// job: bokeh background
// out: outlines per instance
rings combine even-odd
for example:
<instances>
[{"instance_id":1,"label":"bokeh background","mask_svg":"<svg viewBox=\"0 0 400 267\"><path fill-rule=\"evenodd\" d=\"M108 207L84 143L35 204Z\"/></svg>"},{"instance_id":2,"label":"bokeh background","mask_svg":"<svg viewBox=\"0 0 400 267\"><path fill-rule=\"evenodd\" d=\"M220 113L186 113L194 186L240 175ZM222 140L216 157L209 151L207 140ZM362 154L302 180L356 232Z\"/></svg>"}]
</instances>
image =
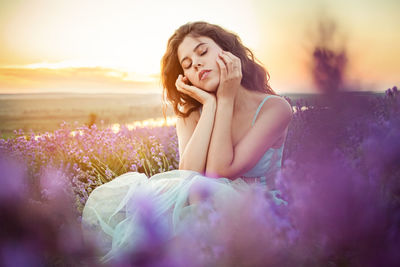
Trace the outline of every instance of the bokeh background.
<instances>
[{"instance_id":1,"label":"bokeh background","mask_svg":"<svg viewBox=\"0 0 400 267\"><path fill-rule=\"evenodd\" d=\"M399 82L400 38L398 31L400 24L398 17L400 2L395 0L384 0L353 1L303 0L273 1L255 0L184 1L180 0L159 1L125 0L112 1L43 0L1 0L0 8L0 93L71 92L92 93L160 93L159 78L160 60L165 50L167 40L176 28L189 21L203 20L220 25L238 34L246 45L251 48L270 73L272 86L279 93L315 92L309 72L310 52L319 38L319 23L329 19L336 27L334 38L326 41L333 47L346 49L348 60L347 79L362 90L381 91Z\"/></svg>"},{"instance_id":2,"label":"bokeh background","mask_svg":"<svg viewBox=\"0 0 400 267\"><path fill-rule=\"evenodd\" d=\"M0 0L0 219L0 250L0 266L308 266L349 266L353 267L398 266L400 242L400 150L399 38L399 1L237 1L80 1ZM275 178L277 191L250 191L215 210L210 209L209 201L201 202L176 238L169 240L169 229L163 227L163 215L154 211L162 205L146 194L130 208L138 211L143 235L136 248L126 250L110 264L102 265L96 258L102 254L102 242L85 234L81 224L83 208L96 188L128 172L138 172L150 177L156 174L178 169L179 157L178 140L171 110L167 110L167 120L162 119L159 65L168 38L182 23L203 20L218 24L238 34L271 74L271 87L292 105L294 114L288 132L283 153L282 169ZM203 188L204 195L213 195ZM136 239L127 237L128 242Z\"/></svg>"},{"instance_id":3,"label":"bokeh background","mask_svg":"<svg viewBox=\"0 0 400 267\"><path fill-rule=\"evenodd\" d=\"M116 1L100 0L72 1L56 0L0 0L0 129L2 137L8 137L17 129L28 131L42 132L57 130L62 122L91 125L95 124L117 129L123 124L132 127L138 123L147 125L162 124L162 90L160 79L160 60L166 48L167 40L180 25L192 21L202 20L217 24L239 35L245 45L249 47L270 74L270 83L275 92L295 100L313 97L323 91L342 90L376 94L380 94L400 82L400 49L399 21L400 2L393 0L348 1L308 0L274 1L249 0L187 1L176 0L166 1L120 0ZM168 120L173 124L173 109L166 109ZM325 73L332 73L327 81ZM334 88L325 88L334 84Z\"/></svg>"}]
</instances>

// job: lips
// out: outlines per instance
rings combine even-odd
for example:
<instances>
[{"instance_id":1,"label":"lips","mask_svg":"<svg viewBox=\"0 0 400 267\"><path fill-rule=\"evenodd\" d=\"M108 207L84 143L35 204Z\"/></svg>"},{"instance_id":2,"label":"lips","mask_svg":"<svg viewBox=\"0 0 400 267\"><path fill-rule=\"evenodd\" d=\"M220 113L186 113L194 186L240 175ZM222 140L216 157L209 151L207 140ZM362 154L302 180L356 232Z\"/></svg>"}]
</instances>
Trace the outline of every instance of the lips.
<instances>
[{"instance_id":1,"label":"lips","mask_svg":"<svg viewBox=\"0 0 400 267\"><path fill-rule=\"evenodd\" d=\"M211 70L202 70L199 74L199 80L201 80L205 78Z\"/></svg>"}]
</instances>

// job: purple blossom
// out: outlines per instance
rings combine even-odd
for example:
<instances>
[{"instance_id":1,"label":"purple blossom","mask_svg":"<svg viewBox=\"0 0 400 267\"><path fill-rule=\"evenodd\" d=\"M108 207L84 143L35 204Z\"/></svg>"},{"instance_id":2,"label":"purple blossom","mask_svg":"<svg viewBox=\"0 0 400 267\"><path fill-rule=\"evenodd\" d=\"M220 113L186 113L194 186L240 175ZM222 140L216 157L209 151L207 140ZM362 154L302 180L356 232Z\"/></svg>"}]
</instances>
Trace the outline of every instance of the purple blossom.
<instances>
[{"instance_id":1,"label":"purple blossom","mask_svg":"<svg viewBox=\"0 0 400 267\"><path fill-rule=\"evenodd\" d=\"M399 262L400 232L399 178L400 146L398 135L400 131L400 97L396 86L381 96L365 96L339 92L319 96L313 99L296 101L297 111L290 126L285 146L283 166L276 178L277 188L288 205L275 205L272 196L256 188L233 198L227 197L216 203L212 203L212 194L207 187L196 188L204 198L181 223L179 234L171 240L166 222L154 212L158 201L150 195L137 196L130 205L131 212L138 212L145 233L137 250L133 249L115 262L115 266L125 266L130 264L154 266L198 266L222 265L265 266L394 266ZM6 220L1 221L0 265L9 265L12 257L17 257L22 265L27 261L32 265L51 265L55 259L72 266L94 263L90 261L97 252L93 247L84 245L79 230L80 214L89 195L96 187L126 172L135 171L151 176L157 173L177 169L179 161L178 144L175 127L139 128L132 130L122 127L120 132L114 133L111 129L93 126L71 126L64 122L57 130L37 137L33 132L25 134L22 130L16 131L14 138L0 140L0 163L2 186L0 190L0 213Z\"/></svg>"}]
</instances>

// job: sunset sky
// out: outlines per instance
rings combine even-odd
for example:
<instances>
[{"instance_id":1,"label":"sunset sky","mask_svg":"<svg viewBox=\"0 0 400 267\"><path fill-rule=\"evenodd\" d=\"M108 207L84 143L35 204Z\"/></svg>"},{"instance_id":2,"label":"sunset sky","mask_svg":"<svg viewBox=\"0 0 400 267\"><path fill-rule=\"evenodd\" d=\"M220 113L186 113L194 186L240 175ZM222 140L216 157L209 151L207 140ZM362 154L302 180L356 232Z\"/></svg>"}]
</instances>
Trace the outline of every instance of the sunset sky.
<instances>
[{"instance_id":1,"label":"sunset sky","mask_svg":"<svg viewBox=\"0 0 400 267\"><path fill-rule=\"evenodd\" d=\"M314 92L309 69L311 53L320 19L330 18L337 24L337 37L331 42L334 47L345 46L349 60L347 82L364 90L383 91L389 87L400 84L400 0L339 0L333 1L299 0L272 1L260 0L204 0L200 1L176 0L125 0L104 1L95 0L0 0L0 93L72 92L97 93L161 92L159 79L160 61L166 47L167 40L177 27L189 21L203 20L217 24L238 34L245 45L249 47L270 73L272 87L277 93Z\"/></svg>"}]
</instances>

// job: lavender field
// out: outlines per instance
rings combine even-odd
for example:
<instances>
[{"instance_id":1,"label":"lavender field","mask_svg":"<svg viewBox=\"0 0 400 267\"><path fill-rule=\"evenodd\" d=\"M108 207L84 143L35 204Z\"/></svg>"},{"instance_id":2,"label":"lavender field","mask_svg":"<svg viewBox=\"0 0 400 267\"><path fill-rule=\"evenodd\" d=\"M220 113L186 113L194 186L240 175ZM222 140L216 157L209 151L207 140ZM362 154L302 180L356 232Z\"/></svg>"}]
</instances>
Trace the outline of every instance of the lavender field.
<instances>
[{"instance_id":1,"label":"lavender field","mask_svg":"<svg viewBox=\"0 0 400 267\"><path fill-rule=\"evenodd\" d=\"M361 97L349 93L339 92L321 95L310 104L305 100L290 101L295 111L286 142L282 169L277 178L278 188L289 205L282 207L274 206L264 194L252 194L224 215L216 214L213 222L205 225L194 221L184 234L173 240L166 239L160 231L156 231L157 223L151 219L151 203L142 211L149 223L147 239L140 251L132 251L110 266L394 266L400 261L400 136L400 94L395 86L381 96ZM78 126L64 123L57 130L40 135L30 132L16 131L10 139L0 139L0 167L1 171L0 204L0 266L103 266L95 259L99 252L96 242L83 238L80 225L82 209L91 191L98 186L126 172L135 171L151 176L158 173L177 169L179 160L177 138L174 126L131 128L122 127L116 132L109 128L101 129L95 126Z\"/></svg>"},{"instance_id":2,"label":"lavender field","mask_svg":"<svg viewBox=\"0 0 400 267\"><path fill-rule=\"evenodd\" d=\"M12 137L15 129L21 129L27 132L31 130L38 134L56 130L60 127L60 123L64 121L71 124L84 125L96 124L100 127L102 123L106 126L117 123L124 124L162 116L161 101L161 95L148 93L138 94L100 94L56 93L42 93L40 94L0 94L0 135L4 138ZM171 110L167 110L168 117L172 115Z\"/></svg>"}]
</instances>

